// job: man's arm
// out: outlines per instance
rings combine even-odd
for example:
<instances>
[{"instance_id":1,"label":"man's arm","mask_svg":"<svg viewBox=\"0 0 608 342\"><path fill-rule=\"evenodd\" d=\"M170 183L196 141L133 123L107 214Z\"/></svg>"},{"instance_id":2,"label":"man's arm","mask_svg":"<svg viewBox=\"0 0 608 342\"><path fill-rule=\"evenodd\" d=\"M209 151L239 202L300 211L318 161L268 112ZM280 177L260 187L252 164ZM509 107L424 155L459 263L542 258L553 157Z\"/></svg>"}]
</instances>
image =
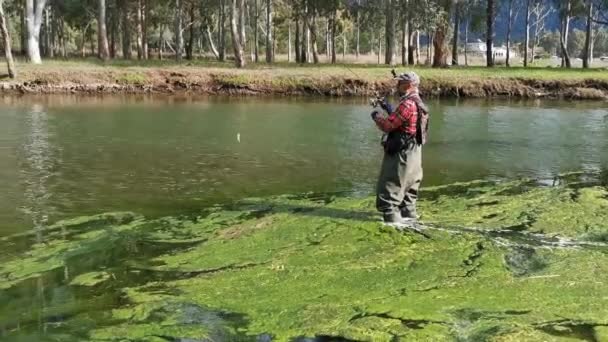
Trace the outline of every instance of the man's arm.
<instances>
[{"instance_id":1,"label":"man's arm","mask_svg":"<svg viewBox=\"0 0 608 342\"><path fill-rule=\"evenodd\" d=\"M415 105L410 102L412 101L406 101L408 102L401 103L394 112L393 112L386 118L379 114L374 116L374 120L379 129L386 133L390 133L399 129L403 126L404 121L409 120L411 116L415 111Z\"/></svg>"}]
</instances>

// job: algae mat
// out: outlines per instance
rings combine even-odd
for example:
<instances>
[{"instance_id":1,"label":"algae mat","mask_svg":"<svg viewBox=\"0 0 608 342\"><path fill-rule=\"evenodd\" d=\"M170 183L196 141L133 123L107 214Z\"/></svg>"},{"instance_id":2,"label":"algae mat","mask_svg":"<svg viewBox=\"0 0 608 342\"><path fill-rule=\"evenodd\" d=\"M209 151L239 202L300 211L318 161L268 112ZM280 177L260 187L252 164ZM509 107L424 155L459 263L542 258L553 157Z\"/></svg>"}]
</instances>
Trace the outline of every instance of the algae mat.
<instances>
[{"instance_id":1,"label":"algae mat","mask_svg":"<svg viewBox=\"0 0 608 342\"><path fill-rule=\"evenodd\" d=\"M243 200L229 207L212 207L195 216L148 219L132 213L114 213L78 218L0 240L0 336L7 341L437 341L608 341L608 190L583 174L573 174L546 185L528 180L499 183L483 181L427 189L421 204L422 221L427 237L412 231L399 231L381 224L373 209L373 199L323 195L284 196Z\"/></svg>"}]
</instances>

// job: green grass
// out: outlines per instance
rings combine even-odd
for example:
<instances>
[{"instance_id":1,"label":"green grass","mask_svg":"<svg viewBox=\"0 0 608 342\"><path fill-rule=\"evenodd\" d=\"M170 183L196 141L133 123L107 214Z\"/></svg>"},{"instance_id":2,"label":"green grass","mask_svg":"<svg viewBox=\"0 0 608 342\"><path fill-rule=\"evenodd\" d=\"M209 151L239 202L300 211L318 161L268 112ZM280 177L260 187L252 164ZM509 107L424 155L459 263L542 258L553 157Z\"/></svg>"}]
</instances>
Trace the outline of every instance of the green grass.
<instances>
[{"instance_id":1,"label":"green grass","mask_svg":"<svg viewBox=\"0 0 608 342\"><path fill-rule=\"evenodd\" d=\"M316 65L310 64L300 65L293 63L280 62L270 65L263 63L249 63L246 68L239 70L235 68L231 62L218 62L211 60L199 60L189 61L185 60L179 63L171 59L162 60L135 61L115 60L105 63L93 58L88 59L60 60L45 61L42 65L35 66L19 62L18 67L23 74L67 71L71 70L94 71L102 69L119 71L125 69L143 70L166 69L188 69L195 73L202 73L221 70L242 73L269 73L273 75L302 77L307 76L311 77L338 76L368 80L379 80L389 78L391 67L374 64L367 65L357 64L322 64ZM465 67L455 67L438 69L422 66L407 67L397 66L398 70L413 70L419 73L422 78L462 80L473 79L518 78L547 80L580 80L585 79L608 80L608 70L599 68L591 69L569 69L542 67L532 67L528 68L518 67L507 68L503 66L489 68L477 66Z\"/></svg>"}]
</instances>

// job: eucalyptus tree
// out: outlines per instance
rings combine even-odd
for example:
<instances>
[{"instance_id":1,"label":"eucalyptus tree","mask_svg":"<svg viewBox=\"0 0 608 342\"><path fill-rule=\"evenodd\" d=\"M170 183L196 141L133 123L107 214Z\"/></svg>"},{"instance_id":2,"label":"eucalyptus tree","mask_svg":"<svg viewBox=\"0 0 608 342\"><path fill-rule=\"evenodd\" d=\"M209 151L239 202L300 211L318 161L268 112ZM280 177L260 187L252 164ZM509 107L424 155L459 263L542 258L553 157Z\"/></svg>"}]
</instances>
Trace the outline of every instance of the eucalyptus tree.
<instances>
[{"instance_id":1,"label":"eucalyptus tree","mask_svg":"<svg viewBox=\"0 0 608 342\"><path fill-rule=\"evenodd\" d=\"M10 35L8 28L6 16L4 10L4 0L0 0L0 33L2 36L2 40L4 47L5 53L5 57L7 62L8 74L9 78L15 79L16 75L16 70L12 54L12 43Z\"/></svg>"},{"instance_id":2,"label":"eucalyptus tree","mask_svg":"<svg viewBox=\"0 0 608 342\"><path fill-rule=\"evenodd\" d=\"M496 0L487 0L486 23L486 59L488 67L493 67L495 63L494 64L493 44L494 34L495 34L494 30L494 26L496 14Z\"/></svg>"},{"instance_id":3,"label":"eucalyptus tree","mask_svg":"<svg viewBox=\"0 0 608 342\"><path fill-rule=\"evenodd\" d=\"M244 22L239 19L241 16L242 6L239 6L238 2L242 2L242 0L231 0L230 13L231 33L235 59L236 66L239 68L243 68L246 63L244 55L244 50L243 45L245 44L243 35L241 35L241 28L239 26Z\"/></svg>"},{"instance_id":4,"label":"eucalyptus tree","mask_svg":"<svg viewBox=\"0 0 608 342\"><path fill-rule=\"evenodd\" d=\"M98 0L98 15L97 19L98 23L98 52L99 56L102 60L107 61L110 57L108 39L107 35L106 20L106 0Z\"/></svg>"},{"instance_id":5,"label":"eucalyptus tree","mask_svg":"<svg viewBox=\"0 0 608 342\"><path fill-rule=\"evenodd\" d=\"M28 57L31 63L36 64L41 64L42 62L40 54L40 31L43 17L43 13L47 0L25 0L25 20L27 24L27 34L28 38L27 47Z\"/></svg>"}]
</instances>

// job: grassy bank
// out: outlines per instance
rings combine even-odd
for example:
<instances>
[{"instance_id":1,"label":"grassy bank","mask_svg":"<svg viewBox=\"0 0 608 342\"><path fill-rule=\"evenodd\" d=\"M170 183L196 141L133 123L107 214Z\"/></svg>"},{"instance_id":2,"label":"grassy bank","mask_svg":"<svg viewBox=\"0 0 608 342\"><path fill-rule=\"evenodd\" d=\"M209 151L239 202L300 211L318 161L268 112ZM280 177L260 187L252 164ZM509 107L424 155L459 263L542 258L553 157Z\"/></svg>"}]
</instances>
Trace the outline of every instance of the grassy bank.
<instances>
[{"instance_id":1,"label":"grassy bank","mask_svg":"<svg viewBox=\"0 0 608 342\"><path fill-rule=\"evenodd\" d=\"M263 64L250 65L244 70L235 70L230 63L203 62L198 61L177 65L172 61L116 61L103 65L95 60L76 61L51 61L39 66L19 63L19 78L15 81L4 80L0 85L3 92L24 93L165 93L186 92L210 94L265 94L288 95L357 96L368 96L377 91L384 92L391 88L390 68L374 65L314 65L297 66L285 63L270 66ZM422 91L426 96L441 97L521 97L525 98L552 97L575 99L608 99L608 71L601 69L582 70L578 69L567 70L554 68L509 68L499 67L492 69L480 67L437 69L413 67L423 78Z\"/></svg>"},{"instance_id":2,"label":"grassy bank","mask_svg":"<svg viewBox=\"0 0 608 342\"><path fill-rule=\"evenodd\" d=\"M427 236L383 226L373 208L373 198L358 199L323 195L286 196L245 200L228 208L209 208L196 217L169 217L153 220L125 212L72 219L43 229L1 239L2 255L0 270L0 322L8 339L18 341L44 330L47 340L129 341L205 340L222 341L308 341L297 337L320 337L320 341L608 341L608 249L607 241L608 197L604 183L582 173L557 178L552 187L526 180L498 184L484 181L426 189L421 208ZM36 325L48 321L54 322L63 316L62 324Z\"/></svg>"}]
</instances>

